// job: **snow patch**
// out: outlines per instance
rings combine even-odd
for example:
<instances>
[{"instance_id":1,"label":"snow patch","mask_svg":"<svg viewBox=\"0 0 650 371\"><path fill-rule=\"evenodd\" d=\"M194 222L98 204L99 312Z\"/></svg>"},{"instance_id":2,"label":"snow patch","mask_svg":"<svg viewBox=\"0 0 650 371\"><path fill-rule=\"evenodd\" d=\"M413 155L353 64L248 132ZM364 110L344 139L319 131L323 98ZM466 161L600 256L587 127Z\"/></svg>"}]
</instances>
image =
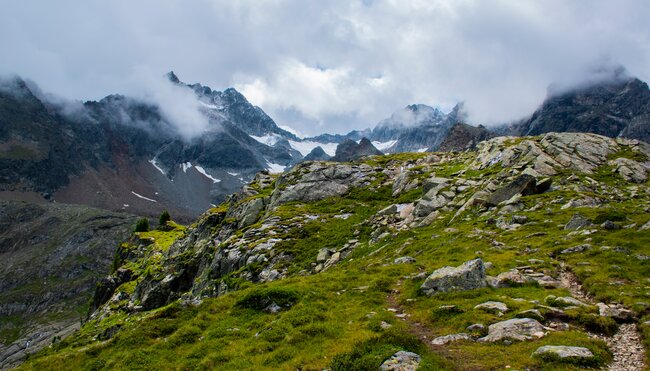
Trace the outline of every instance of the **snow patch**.
<instances>
[{"instance_id":1,"label":"snow patch","mask_svg":"<svg viewBox=\"0 0 650 371\"><path fill-rule=\"evenodd\" d=\"M146 197L139 194L133 191L131 191L131 193L139 198L152 202L157 202L157 201Z\"/></svg>"},{"instance_id":2,"label":"snow patch","mask_svg":"<svg viewBox=\"0 0 650 371\"><path fill-rule=\"evenodd\" d=\"M267 134L269 135L262 136L260 137L251 135L252 138L259 142L268 146L272 146L276 144L280 138L280 137L274 134Z\"/></svg>"},{"instance_id":3,"label":"snow patch","mask_svg":"<svg viewBox=\"0 0 650 371\"><path fill-rule=\"evenodd\" d=\"M157 163L156 158L155 158L148 161L150 163L159 171L164 175L166 176L167 175L165 171L162 168L161 169Z\"/></svg>"},{"instance_id":4,"label":"snow patch","mask_svg":"<svg viewBox=\"0 0 650 371\"><path fill-rule=\"evenodd\" d=\"M234 177L235 177L239 175L239 173L233 172L228 172L226 173Z\"/></svg>"},{"instance_id":5,"label":"snow patch","mask_svg":"<svg viewBox=\"0 0 650 371\"><path fill-rule=\"evenodd\" d=\"M280 173L284 172L286 166L279 164L275 164L267 161L267 169L268 169L270 173Z\"/></svg>"},{"instance_id":6,"label":"snow patch","mask_svg":"<svg viewBox=\"0 0 650 371\"><path fill-rule=\"evenodd\" d=\"M427 151L428 148L421 148L417 150L418 153L422 153Z\"/></svg>"},{"instance_id":7,"label":"snow patch","mask_svg":"<svg viewBox=\"0 0 650 371\"><path fill-rule=\"evenodd\" d=\"M334 156L338 145L337 143L323 143L311 141L304 141L298 142L289 140L289 143L292 148L301 153L303 157L308 155L313 149L319 146L330 156Z\"/></svg>"},{"instance_id":8,"label":"snow patch","mask_svg":"<svg viewBox=\"0 0 650 371\"><path fill-rule=\"evenodd\" d=\"M198 165L194 167L202 174L213 181L213 183L216 183L221 182L221 180L216 178L215 178L206 172L205 169Z\"/></svg>"},{"instance_id":9,"label":"snow patch","mask_svg":"<svg viewBox=\"0 0 650 371\"><path fill-rule=\"evenodd\" d=\"M200 104L205 107L211 109L219 109L219 107L215 105L204 103L206 102L200 101L199 102Z\"/></svg>"},{"instance_id":10,"label":"snow patch","mask_svg":"<svg viewBox=\"0 0 650 371\"><path fill-rule=\"evenodd\" d=\"M391 147L397 143L397 140L392 140L390 141L385 142L373 141L372 143L378 150L383 151Z\"/></svg>"},{"instance_id":11,"label":"snow patch","mask_svg":"<svg viewBox=\"0 0 650 371\"><path fill-rule=\"evenodd\" d=\"M180 168L181 166L183 172L186 173L186 171L192 167L193 165L192 166L191 162L187 162L180 165Z\"/></svg>"}]
</instances>

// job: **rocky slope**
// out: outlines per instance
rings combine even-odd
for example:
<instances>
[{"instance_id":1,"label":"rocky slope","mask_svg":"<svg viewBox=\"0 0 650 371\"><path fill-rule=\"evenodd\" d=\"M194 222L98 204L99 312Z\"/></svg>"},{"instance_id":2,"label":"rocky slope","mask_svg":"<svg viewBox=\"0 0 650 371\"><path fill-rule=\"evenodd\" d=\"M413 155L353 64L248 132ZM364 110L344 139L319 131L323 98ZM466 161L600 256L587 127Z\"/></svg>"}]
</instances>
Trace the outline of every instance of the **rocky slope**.
<instances>
[{"instance_id":1,"label":"rocky slope","mask_svg":"<svg viewBox=\"0 0 650 371\"><path fill-rule=\"evenodd\" d=\"M423 369L496 369L571 369L625 365L630 369L642 369L650 338L647 280L650 240L649 145L632 140L608 138L594 134L551 133L538 137L499 137L480 143L475 152L370 156L352 163L306 162L281 175L261 173L245 188L205 214L187 229L172 224L169 230L136 235L120 246L114 272L104 279L94 295L92 316L79 332L25 363L24 369L49 369L63 362L71 368L141 368L300 369L385 369L404 364ZM612 337L628 339L636 353L634 362L618 363L619 351L608 339Z\"/></svg>"},{"instance_id":2,"label":"rocky slope","mask_svg":"<svg viewBox=\"0 0 650 371\"><path fill-rule=\"evenodd\" d=\"M79 328L80 320L85 317L88 306L88 298L92 295L95 285L101 277L106 275L118 244L131 233L135 220L133 216L104 211L81 206L60 205L51 203L37 204L15 201L0 201L0 259L3 263L0 267L0 368L4 368L22 360L25 356L51 344L55 336L62 337Z\"/></svg>"}]
</instances>

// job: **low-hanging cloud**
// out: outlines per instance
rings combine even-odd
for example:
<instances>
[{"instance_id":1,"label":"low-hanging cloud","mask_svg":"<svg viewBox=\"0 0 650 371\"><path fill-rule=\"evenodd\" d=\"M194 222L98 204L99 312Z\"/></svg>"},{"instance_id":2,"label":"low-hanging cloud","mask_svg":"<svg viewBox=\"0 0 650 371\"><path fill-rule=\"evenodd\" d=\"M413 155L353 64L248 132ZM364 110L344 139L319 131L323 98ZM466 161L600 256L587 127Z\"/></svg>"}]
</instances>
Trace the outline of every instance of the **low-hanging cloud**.
<instances>
[{"instance_id":1,"label":"low-hanging cloud","mask_svg":"<svg viewBox=\"0 0 650 371\"><path fill-rule=\"evenodd\" d=\"M473 123L493 124L518 119L531 113L544 100L550 83L573 87L591 79L598 65L624 65L630 74L647 81L650 77L650 3L645 0L594 1L566 0L429 0L338 0L315 2L284 0L267 2L195 0L190 2L116 1L99 3L64 0L32 6L29 2L6 3L0 16L0 47L5 52L0 60L0 73L15 73L36 80L45 90L80 99L98 99L110 93L128 93L142 65L156 77L173 68L185 82L200 82L219 90L233 85L242 90L251 102L260 106L280 124L290 126L303 133L340 132L369 127L408 104L422 103L448 110L462 100ZM167 107L166 115L178 122L189 123L185 134L199 133L203 124L186 119L194 116L195 104L168 91L151 92L151 99L176 106L186 102L192 109Z\"/></svg>"},{"instance_id":2,"label":"low-hanging cloud","mask_svg":"<svg viewBox=\"0 0 650 371\"><path fill-rule=\"evenodd\" d=\"M196 94L190 88L171 82L166 76L152 72L149 68L140 66L130 77L126 87L129 93L134 97L158 107L165 121L171 124L178 133L186 140L190 140L201 135L211 128L210 122L207 116L201 112L202 106ZM212 129L218 129L213 125Z\"/></svg>"}]
</instances>

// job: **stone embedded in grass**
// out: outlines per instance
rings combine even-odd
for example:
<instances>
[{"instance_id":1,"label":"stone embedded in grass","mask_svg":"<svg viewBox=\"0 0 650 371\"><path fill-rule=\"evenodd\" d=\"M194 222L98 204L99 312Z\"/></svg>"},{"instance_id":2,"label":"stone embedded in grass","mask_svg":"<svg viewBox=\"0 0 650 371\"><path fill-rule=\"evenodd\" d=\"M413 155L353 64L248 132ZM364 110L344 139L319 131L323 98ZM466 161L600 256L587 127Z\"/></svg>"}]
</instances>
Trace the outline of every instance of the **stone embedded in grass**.
<instances>
[{"instance_id":1,"label":"stone embedded in grass","mask_svg":"<svg viewBox=\"0 0 650 371\"><path fill-rule=\"evenodd\" d=\"M412 257L408 256L404 256L402 257L396 258L394 261L395 264L405 264L414 263L417 261Z\"/></svg>"},{"instance_id":2,"label":"stone embedded in grass","mask_svg":"<svg viewBox=\"0 0 650 371\"><path fill-rule=\"evenodd\" d=\"M411 352L403 351L399 351L395 353L395 354L385 361L384 361L380 367L380 371L414 371L418 369L421 359L421 358L418 354Z\"/></svg>"},{"instance_id":3,"label":"stone embedded in grass","mask_svg":"<svg viewBox=\"0 0 650 371\"><path fill-rule=\"evenodd\" d=\"M512 285L521 285L533 282L533 279L523 274L517 269L512 269L512 270L500 273L499 275L489 282L491 287L498 288L509 287Z\"/></svg>"},{"instance_id":4,"label":"stone embedded in grass","mask_svg":"<svg viewBox=\"0 0 650 371\"><path fill-rule=\"evenodd\" d=\"M433 339L430 344L437 345L445 345L452 342L463 340L473 340L471 336L469 334L465 333L457 333L459 334L454 334L443 336L438 337Z\"/></svg>"},{"instance_id":5,"label":"stone embedded in grass","mask_svg":"<svg viewBox=\"0 0 650 371\"><path fill-rule=\"evenodd\" d=\"M544 317L539 310L535 309L530 309L521 312L517 314L518 319L519 318L529 318L534 319L539 321L543 321L545 319Z\"/></svg>"},{"instance_id":6,"label":"stone embedded in grass","mask_svg":"<svg viewBox=\"0 0 650 371\"><path fill-rule=\"evenodd\" d=\"M430 296L438 292L462 291L485 287L486 283L485 270L482 259L478 258L464 263L457 267L451 267L447 266L436 270L426 278L425 282L421 285L421 289L424 294Z\"/></svg>"},{"instance_id":7,"label":"stone embedded in grass","mask_svg":"<svg viewBox=\"0 0 650 371\"><path fill-rule=\"evenodd\" d=\"M327 248L323 248L319 250L319 251L316 259L317 263L323 263L327 261L333 253L333 251Z\"/></svg>"},{"instance_id":8,"label":"stone embedded in grass","mask_svg":"<svg viewBox=\"0 0 650 371\"><path fill-rule=\"evenodd\" d=\"M480 323L477 323L467 326L466 331L473 332L482 332L487 329L486 328L485 325L484 325Z\"/></svg>"},{"instance_id":9,"label":"stone embedded in grass","mask_svg":"<svg viewBox=\"0 0 650 371\"><path fill-rule=\"evenodd\" d=\"M491 313L502 313L508 311L508 308L506 304L501 302L492 301L488 301L477 305L473 308L485 311Z\"/></svg>"},{"instance_id":10,"label":"stone embedded in grass","mask_svg":"<svg viewBox=\"0 0 650 371\"><path fill-rule=\"evenodd\" d=\"M535 177L525 174L516 178L509 184L493 192L486 200L486 204L490 206L495 206L504 201L508 200L514 196L519 194L526 195L536 194L536 182Z\"/></svg>"},{"instance_id":11,"label":"stone embedded in grass","mask_svg":"<svg viewBox=\"0 0 650 371\"><path fill-rule=\"evenodd\" d=\"M584 360L590 360L594 358L593 353L588 348L571 346L556 346L547 345L538 348L531 356L536 357L551 361L567 361L572 362Z\"/></svg>"},{"instance_id":12,"label":"stone embedded in grass","mask_svg":"<svg viewBox=\"0 0 650 371\"><path fill-rule=\"evenodd\" d=\"M562 307L574 306L581 307L585 307L589 305L581 301L569 296L565 297L557 297L550 295L544 300L549 304Z\"/></svg>"},{"instance_id":13,"label":"stone embedded in grass","mask_svg":"<svg viewBox=\"0 0 650 371\"><path fill-rule=\"evenodd\" d=\"M528 318L517 318L495 323L488 327L488 335L477 340L480 342L495 342L509 340L521 341L530 340L543 337L545 335L543 326L536 320Z\"/></svg>"},{"instance_id":14,"label":"stone embedded in grass","mask_svg":"<svg viewBox=\"0 0 650 371\"><path fill-rule=\"evenodd\" d=\"M567 230L578 230L586 227L592 225L591 221L579 213L575 213L567 224L565 225L564 229Z\"/></svg>"},{"instance_id":15,"label":"stone embedded in grass","mask_svg":"<svg viewBox=\"0 0 650 371\"><path fill-rule=\"evenodd\" d=\"M560 251L560 254L568 254L582 252L587 250L591 248L591 245L589 244L583 244L581 245L580 245L565 249Z\"/></svg>"},{"instance_id":16,"label":"stone embedded in grass","mask_svg":"<svg viewBox=\"0 0 650 371\"><path fill-rule=\"evenodd\" d=\"M624 322L633 320L635 316L633 311L627 309L621 305L608 305L604 303L597 303L596 306L598 307L600 316L608 317L612 317L614 319L618 321Z\"/></svg>"}]
</instances>

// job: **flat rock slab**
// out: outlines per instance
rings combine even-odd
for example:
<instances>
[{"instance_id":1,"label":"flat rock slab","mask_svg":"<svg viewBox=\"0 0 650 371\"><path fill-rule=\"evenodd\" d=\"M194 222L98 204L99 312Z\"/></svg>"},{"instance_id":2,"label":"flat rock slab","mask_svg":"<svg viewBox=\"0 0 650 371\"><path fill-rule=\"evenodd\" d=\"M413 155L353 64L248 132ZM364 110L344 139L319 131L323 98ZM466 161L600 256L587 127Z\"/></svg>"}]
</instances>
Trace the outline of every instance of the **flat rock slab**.
<instances>
[{"instance_id":1,"label":"flat rock slab","mask_svg":"<svg viewBox=\"0 0 650 371\"><path fill-rule=\"evenodd\" d=\"M492 313L504 312L508 311L508 308L506 304L501 302L492 301L488 301L477 305L473 308L476 309L481 310Z\"/></svg>"},{"instance_id":2,"label":"flat rock slab","mask_svg":"<svg viewBox=\"0 0 650 371\"><path fill-rule=\"evenodd\" d=\"M511 340L520 341L531 340L535 338L540 338L545 335L543 326L536 320L528 318L517 318L495 323L488 327L488 335L477 340L480 342L496 342L504 340Z\"/></svg>"},{"instance_id":3,"label":"flat rock slab","mask_svg":"<svg viewBox=\"0 0 650 371\"><path fill-rule=\"evenodd\" d=\"M443 336L438 337L432 340L430 344L437 345L445 345L452 342L463 340L473 340L471 336L469 334L465 333L457 333L459 334L454 334Z\"/></svg>"},{"instance_id":4,"label":"flat rock slab","mask_svg":"<svg viewBox=\"0 0 650 371\"><path fill-rule=\"evenodd\" d=\"M549 358L552 360L557 360L561 361L564 360L571 361L579 359L590 359L594 357L593 353L589 349L584 347L564 346L553 346L547 345L539 348L531 355L544 358Z\"/></svg>"},{"instance_id":5,"label":"flat rock slab","mask_svg":"<svg viewBox=\"0 0 650 371\"><path fill-rule=\"evenodd\" d=\"M389 358L388 360L384 361L380 367L380 371L415 371L419 366L421 358L418 354L410 352L403 351L399 351Z\"/></svg>"}]
</instances>

